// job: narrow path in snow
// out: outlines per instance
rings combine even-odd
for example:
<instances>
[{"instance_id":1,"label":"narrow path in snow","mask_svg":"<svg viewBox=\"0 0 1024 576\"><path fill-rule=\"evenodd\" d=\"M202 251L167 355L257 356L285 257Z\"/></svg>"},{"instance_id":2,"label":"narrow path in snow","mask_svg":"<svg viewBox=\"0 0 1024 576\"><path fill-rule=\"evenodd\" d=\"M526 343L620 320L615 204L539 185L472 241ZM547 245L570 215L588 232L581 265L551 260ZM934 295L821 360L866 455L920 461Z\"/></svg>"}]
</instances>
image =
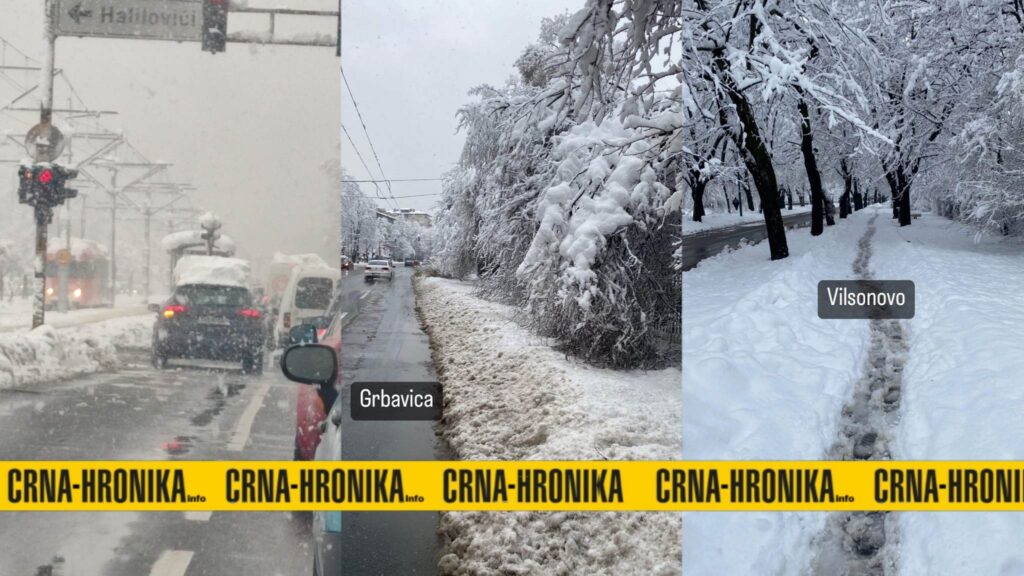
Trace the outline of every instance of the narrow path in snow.
<instances>
[{"instance_id":1,"label":"narrow path in snow","mask_svg":"<svg viewBox=\"0 0 1024 576\"><path fill-rule=\"evenodd\" d=\"M891 460L890 446L899 414L902 374L908 350L902 324L897 320L871 320L870 348L862 375L855 385L852 397L843 407L837 437L827 456L833 460ZM818 541L818 553L811 570L815 576L892 575L896 573L896 555L898 535L895 517L884 512L841 512L831 514ZM858 243L858 254L853 264L853 271L856 279L872 279L870 268L871 242L875 232L876 215L870 219L866 232Z\"/></svg>"}]
</instances>

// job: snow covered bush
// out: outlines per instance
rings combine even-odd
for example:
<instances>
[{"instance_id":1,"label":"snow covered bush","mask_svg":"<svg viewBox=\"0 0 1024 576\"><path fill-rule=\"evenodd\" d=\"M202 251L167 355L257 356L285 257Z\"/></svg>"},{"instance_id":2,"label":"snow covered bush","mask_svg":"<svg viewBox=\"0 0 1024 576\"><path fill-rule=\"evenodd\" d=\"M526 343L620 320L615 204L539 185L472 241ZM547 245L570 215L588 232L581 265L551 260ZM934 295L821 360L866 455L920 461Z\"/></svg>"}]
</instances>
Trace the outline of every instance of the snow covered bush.
<instances>
[{"instance_id":1,"label":"snow covered bush","mask_svg":"<svg viewBox=\"0 0 1024 576\"><path fill-rule=\"evenodd\" d=\"M460 164L447 175L437 233L437 268L444 274L461 278L478 275L484 296L524 307L526 319L542 333L558 338L566 350L595 363L616 366L655 366L678 361L681 307L679 271L673 268L673 243L681 234L681 92L678 59L672 48L681 12L681 1L635 2L620 0L589 0L577 14L545 20L537 43L526 48L517 64L520 76L501 89L482 85L470 93L478 99L460 109L460 123L467 136Z\"/></svg>"}]
</instances>

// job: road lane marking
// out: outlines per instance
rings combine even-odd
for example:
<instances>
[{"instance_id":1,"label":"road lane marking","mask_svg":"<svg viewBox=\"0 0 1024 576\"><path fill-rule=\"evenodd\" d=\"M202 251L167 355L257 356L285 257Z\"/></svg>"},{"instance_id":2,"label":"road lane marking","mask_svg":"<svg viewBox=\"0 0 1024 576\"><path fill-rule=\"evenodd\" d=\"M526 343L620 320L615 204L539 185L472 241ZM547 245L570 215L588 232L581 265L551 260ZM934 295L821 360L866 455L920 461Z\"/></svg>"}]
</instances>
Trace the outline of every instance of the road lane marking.
<instances>
[{"instance_id":1,"label":"road lane marking","mask_svg":"<svg viewBox=\"0 0 1024 576\"><path fill-rule=\"evenodd\" d=\"M364 299L370 294L370 290L365 290L359 298L360 300Z\"/></svg>"},{"instance_id":2,"label":"road lane marking","mask_svg":"<svg viewBox=\"0 0 1024 576\"><path fill-rule=\"evenodd\" d=\"M261 385L252 398L239 419L237 426L233 435L226 448L231 451L240 451L244 449L248 441L254 421L258 412L262 406L264 398L270 389L270 383L267 381Z\"/></svg>"},{"instance_id":3,"label":"road lane marking","mask_svg":"<svg viewBox=\"0 0 1024 576\"><path fill-rule=\"evenodd\" d=\"M339 321L343 321L344 319L348 314L347 312L343 312L340 314Z\"/></svg>"},{"instance_id":4,"label":"road lane marking","mask_svg":"<svg viewBox=\"0 0 1024 576\"><path fill-rule=\"evenodd\" d=\"M203 522L209 521L212 515L213 511L184 511L184 518L187 520Z\"/></svg>"},{"instance_id":5,"label":"road lane marking","mask_svg":"<svg viewBox=\"0 0 1024 576\"><path fill-rule=\"evenodd\" d=\"M153 565L150 571L150 576L184 576L187 570L194 553L192 551L174 550L164 550Z\"/></svg>"}]
</instances>

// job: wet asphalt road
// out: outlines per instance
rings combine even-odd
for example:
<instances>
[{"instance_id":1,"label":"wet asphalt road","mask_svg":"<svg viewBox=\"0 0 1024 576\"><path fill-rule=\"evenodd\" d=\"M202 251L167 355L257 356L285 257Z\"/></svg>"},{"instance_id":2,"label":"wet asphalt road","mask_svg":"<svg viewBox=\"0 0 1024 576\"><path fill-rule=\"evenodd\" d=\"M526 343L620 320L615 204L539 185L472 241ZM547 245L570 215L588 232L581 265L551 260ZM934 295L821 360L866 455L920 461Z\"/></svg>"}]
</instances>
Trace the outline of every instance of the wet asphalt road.
<instances>
[{"instance_id":1,"label":"wet asphalt road","mask_svg":"<svg viewBox=\"0 0 1024 576\"><path fill-rule=\"evenodd\" d=\"M291 459L293 443L295 386L270 367L263 376L246 376L234 367L214 369L180 368L159 372L149 365L148 351L120 352L127 365L116 373L96 374L24 390L4 390L0 395L0 453L7 459L45 460L192 459ZM311 573L310 519L308 514L218 512L211 514L155 513L0 513L0 574L7 576L46 574L55 557L64 557L63 570L52 572L68 576L290 575Z\"/></svg>"},{"instance_id":2,"label":"wet asphalt road","mask_svg":"<svg viewBox=\"0 0 1024 576\"><path fill-rule=\"evenodd\" d=\"M721 253L726 247L735 248L744 239L752 243L760 242L766 238L765 226L763 220L757 221L729 227L718 228L704 232L688 235L684 235L682 244L683 270L689 270L695 267L703 260ZM811 219L810 212L787 215L784 211L783 217L787 228L797 228L809 226Z\"/></svg>"},{"instance_id":3,"label":"wet asphalt road","mask_svg":"<svg viewBox=\"0 0 1024 576\"><path fill-rule=\"evenodd\" d=\"M382 422L354 421L349 418L349 394L351 383L361 381L436 381L430 354L428 337L421 331L415 311L415 298L412 285L412 270L399 266L393 281L379 280L367 285L361 273L355 272L342 280L343 290L353 290L356 307L349 311L342 335L342 400L344 407L342 425L342 454L344 460L422 460L445 459L447 453L436 435L434 422ZM342 548L345 576L404 574L435 574L439 554L438 513L342 513Z\"/></svg>"}]
</instances>

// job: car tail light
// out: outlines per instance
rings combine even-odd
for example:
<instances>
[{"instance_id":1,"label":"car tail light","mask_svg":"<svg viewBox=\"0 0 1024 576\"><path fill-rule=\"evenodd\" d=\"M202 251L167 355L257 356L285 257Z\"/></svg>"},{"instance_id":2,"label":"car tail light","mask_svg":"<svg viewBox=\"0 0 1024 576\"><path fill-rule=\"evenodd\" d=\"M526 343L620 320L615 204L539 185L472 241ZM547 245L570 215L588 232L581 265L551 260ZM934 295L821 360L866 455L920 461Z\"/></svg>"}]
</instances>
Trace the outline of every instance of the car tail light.
<instances>
[{"instance_id":1,"label":"car tail light","mask_svg":"<svg viewBox=\"0 0 1024 576\"><path fill-rule=\"evenodd\" d=\"M172 318L176 315L183 314L188 311L188 307L181 305L167 305L163 310L163 316L168 319Z\"/></svg>"},{"instance_id":2,"label":"car tail light","mask_svg":"<svg viewBox=\"0 0 1024 576\"><path fill-rule=\"evenodd\" d=\"M388 267L384 267L383 266L382 271L389 271L389 268Z\"/></svg>"},{"instance_id":3,"label":"car tail light","mask_svg":"<svg viewBox=\"0 0 1024 576\"><path fill-rule=\"evenodd\" d=\"M366 271L370 271L371 269L372 268L368 265L366 265L364 269Z\"/></svg>"},{"instance_id":4,"label":"car tail light","mask_svg":"<svg viewBox=\"0 0 1024 576\"><path fill-rule=\"evenodd\" d=\"M317 329L317 340L320 341L325 333L326 333L326 329L324 328L319 328L321 329Z\"/></svg>"},{"instance_id":5,"label":"car tail light","mask_svg":"<svg viewBox=\"0 0 1024 576\"><path fill-rule=\"evenodd\" d=\"M290 328L291 324L291 314L287 312L283 314L282 319L282 323L284 328Z\"/></svg>"},{"instance_id":6,"label":"car tail light","mask_svg":"<svg viewBox=\"0 0 1024 576\"><path fill-rule=\"evenodd\" d=\"M247 308L238 310L238 314L244 317L251 318L261 318L261 312L256 309Z\"/></svg>"}]
</instances>

